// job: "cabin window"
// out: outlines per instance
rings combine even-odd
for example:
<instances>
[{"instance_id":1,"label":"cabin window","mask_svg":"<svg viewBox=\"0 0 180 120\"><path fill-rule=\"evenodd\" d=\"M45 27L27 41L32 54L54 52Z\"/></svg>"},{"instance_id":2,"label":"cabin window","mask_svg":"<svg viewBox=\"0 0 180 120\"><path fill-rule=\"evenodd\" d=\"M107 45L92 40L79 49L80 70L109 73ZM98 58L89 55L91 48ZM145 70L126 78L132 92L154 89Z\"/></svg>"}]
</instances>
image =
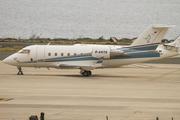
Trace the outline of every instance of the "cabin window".
<instances>
[{"instance_id":1,"label":"cabin window","mask_svg":"<svg viewBox=\"0 0 180 120\"><path fill-rule=\"evenodd\" d=\"M55 56L57 56L57 53L55 53Z\"/></svg>"},{"instance_id":2,"label":"cabin window","mask_svg":"<svg viewBox=\"0 0 180 120\"><path fill-rule=\"evenodd\" d=\"M51 53L48 53L48 56L51 56Z\"/></svg>"},{"instance_id":3,"label":"cabin window","mask_svg":"<svg viewBox=\"0 0 180 120\"><path fill-rule=\"evenodd\" d=\"M63 56L63 53L61 53L61 56Z\"/></svg>"},{"instance_id":4,"label":"cabin window","mask_svg":"<svg viewBox=\"0 0 180 120\"><path fill-rule=\"evenodd\" d=\"M26 53L26 54L30 53L30 50L22 49L24 50L19 51L19 53Z\"/></svg>"},{"instance_id":5,"label":"cabin window","mask_svg":"<svg viewBox=\"0 0 180 120\"><path fill-rule=\"evenodd\" d=\"M70 56L70 53L68 53L67 56Z\"/></svg>"}]
</instances>

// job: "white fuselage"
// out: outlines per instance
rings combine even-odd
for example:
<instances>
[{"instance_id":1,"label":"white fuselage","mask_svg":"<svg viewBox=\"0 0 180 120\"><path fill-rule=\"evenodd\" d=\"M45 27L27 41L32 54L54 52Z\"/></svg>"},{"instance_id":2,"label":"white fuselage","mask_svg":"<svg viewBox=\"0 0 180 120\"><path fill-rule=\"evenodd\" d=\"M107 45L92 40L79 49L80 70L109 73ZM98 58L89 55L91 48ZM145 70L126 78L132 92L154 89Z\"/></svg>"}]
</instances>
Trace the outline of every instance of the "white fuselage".
<instances>
[{"instance_id":1,"label":"white fuselage","mask_svg":"<svg viewBox=\"0 0 180 120\"><path fill-rule=\"evenodd\" d=\"M163 45L159 45L157 49L158 51L159 56L153 56L149 57L143 56L140 55L143 54L150 54L149 51L129 51L127 52L127 56L132 56L138 52L137 56L141 56L140 57L125 57L121 58L121 57L108 58L109 53L114 50L126 48L126 46L121 47L123 46L102 45L52 45L33 45L24 48L18 52L10 56L4 60L5 63L10 64L15 66L28 67L43 67L64 68L60 66L62 65L79 66L85 65L83 66L93 66L97 62L99 58L103 56L107 56L103 61L101 66L99 68L117 67L130 64L142 62L150 60L163 58L177 55L179 53L177 52L176 52L164 49ZM94 49L98 49L95 51L102 52L96 55L92 52L96 50ZM105 54L104 51L108 51ZM152 50L151 53L153 52Z\"/></svg>"},{"instance_id":2,"label":"white fuselage","mask_svg":"<svg viewBox=\"0 0 180 120\"><path fill-rule=\"evenodd\" d=\"M166 33L168 29L172 27L167 25L161 24L152 24L143 32L140 35L130 46L98 45L87 44L87 45L81 44L69 45L35 45L29 46L24 48L18 52L10 56L3 60L4 63L12 65L17 66L18 70L19 70L18 75L23 75L21 67L44 67L63 68L67 69L68 68L72 69L73 68L80 69L80 73L84 76L91 76L91 70L101 68L109 68L136 63L147 61L155 59L163 58L178 55L178 49L180 40L173 42L175 43L165 45L166 46L173 46L169 49L165 48L164 45L157 47L159 42L160 42ZM173 47L177 50L172 50Z\"/></svg>"}]
</instances>

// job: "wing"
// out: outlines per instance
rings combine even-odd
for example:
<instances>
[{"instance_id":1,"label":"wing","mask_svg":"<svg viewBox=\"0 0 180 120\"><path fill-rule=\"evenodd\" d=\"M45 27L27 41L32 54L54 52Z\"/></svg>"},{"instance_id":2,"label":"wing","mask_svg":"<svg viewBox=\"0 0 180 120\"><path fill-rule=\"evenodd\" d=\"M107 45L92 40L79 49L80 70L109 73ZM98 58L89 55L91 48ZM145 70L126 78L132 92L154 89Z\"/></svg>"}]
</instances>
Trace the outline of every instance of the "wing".
<instances>
[{"instance_id":1,"label":"wing","mask_svg":"<svg viewBox=\"0 0 180 120\"><path fill-rule=\"evenodd\" d=\"M59 67L62 68L69 69L67 68L71 69L74 68L88 70L92 70L97 68L102 67L102 63L104 59L104 57L102 57L99 59L98 60L94 65L87 64L85 65L81 65L77 64L79 65L69 64L60 64Z\"/></svg>"}]
</instances>

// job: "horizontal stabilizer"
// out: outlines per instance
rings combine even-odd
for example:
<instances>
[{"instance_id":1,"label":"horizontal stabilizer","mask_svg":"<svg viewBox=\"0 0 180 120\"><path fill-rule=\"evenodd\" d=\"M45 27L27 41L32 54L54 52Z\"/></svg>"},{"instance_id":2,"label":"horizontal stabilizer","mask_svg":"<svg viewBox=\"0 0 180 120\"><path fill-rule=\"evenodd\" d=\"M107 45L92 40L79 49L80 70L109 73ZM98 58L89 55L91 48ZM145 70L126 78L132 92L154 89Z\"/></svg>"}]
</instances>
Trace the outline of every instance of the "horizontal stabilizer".
<instances>
[{"instance_id":1,"label":"horizontal stabilizer","mask_svg":"<svg viewBox=\"0 0 180 120\"><path fill-rule=\"evenodd\" d=\"M176 25L170 25L172 26L166 25L158 25L151 27L155 29L167 28L171 28L175 26Z\"/></svg>"}]
</instances>

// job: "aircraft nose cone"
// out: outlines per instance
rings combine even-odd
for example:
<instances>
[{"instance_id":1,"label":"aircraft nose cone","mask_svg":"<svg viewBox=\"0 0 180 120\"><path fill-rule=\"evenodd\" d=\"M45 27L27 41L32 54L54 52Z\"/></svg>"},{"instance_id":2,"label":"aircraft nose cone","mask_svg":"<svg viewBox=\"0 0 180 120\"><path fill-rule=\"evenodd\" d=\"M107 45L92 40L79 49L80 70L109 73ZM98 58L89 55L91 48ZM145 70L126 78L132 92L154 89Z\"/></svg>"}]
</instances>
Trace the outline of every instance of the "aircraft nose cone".
<instances>
[{"instance_id":1,"label":"aircraft nose cone","mask_svg":"<svg viewBox=\"0 0 180 120\"><path fill-rule=\"evenodd\" d=\"M3 63L5 63L5 59L4 58Z\"/></svg>"},{"instance_id":2,"label":"aircraft nose cone","mask_svg":"<svg viewBox=\"0 0 180 120\"><path fill-rule=\"evenodd\" d=\"M3 63L11 65L12 63L13 65L13 61L11 57L8 57L4 59L3 62Z\"/></svg>"},{"instance_id":3,"label":"aircraft nose cone","mask_svg":"<svg viewBox=\"0 0 180 120\"><path fill-rule=\"evenodd\" d=\"M3 61L3 63L4 63L8 64L7 59L6 57Z\"/></svg>"},{"instance_id":4,"label":"aircraft nose cone","mask_svg":"<svg viewBox=\"0 0 180 120\"><path fill-rule=\"evenodd\" d=\"M14 54L8 57L3 60L3 63L11 65L15 65L15 66L20 63L18 61L17 62L15 58L17 58L17 56L18 55Z\"/></svg>"}]
</instances>

